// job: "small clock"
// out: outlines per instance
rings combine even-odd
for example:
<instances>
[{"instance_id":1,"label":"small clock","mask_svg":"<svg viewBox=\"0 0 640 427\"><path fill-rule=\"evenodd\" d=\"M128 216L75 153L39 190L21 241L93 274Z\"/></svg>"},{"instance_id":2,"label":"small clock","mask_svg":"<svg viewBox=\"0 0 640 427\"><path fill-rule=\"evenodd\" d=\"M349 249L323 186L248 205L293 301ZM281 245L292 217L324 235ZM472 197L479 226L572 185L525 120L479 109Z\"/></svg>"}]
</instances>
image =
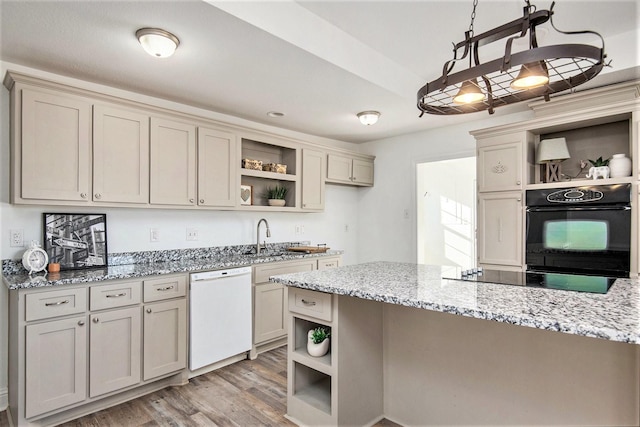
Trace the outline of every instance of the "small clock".
<instances>
[{"instance_id":1,"label":"small clock","mask_svg":"<svg viewBox=\"0 0 640 427\"><path fill-rule=\"evenodd\" d=\"M24 268L28 270L30 275L31 273L43 271L46 267L48 263L48 254L41 248L37 242L32 241L29 248L25 251L22 257L22 263Z\"/></svg>"}]
</instances>

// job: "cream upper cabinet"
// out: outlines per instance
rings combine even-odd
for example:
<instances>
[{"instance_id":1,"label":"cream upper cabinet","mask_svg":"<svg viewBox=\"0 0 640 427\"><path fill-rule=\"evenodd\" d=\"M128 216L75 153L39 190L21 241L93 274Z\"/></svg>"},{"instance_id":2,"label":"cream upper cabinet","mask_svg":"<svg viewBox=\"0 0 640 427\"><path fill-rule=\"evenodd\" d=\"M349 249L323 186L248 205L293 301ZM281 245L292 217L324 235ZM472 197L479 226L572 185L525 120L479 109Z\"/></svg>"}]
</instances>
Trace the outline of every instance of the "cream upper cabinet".
<instances>
[{"instance_id":1,"label":"cream upper cabinet","mask_svg":"<svg viewBox=\"0 0 640 427\"><path fill-rule=\"evenodd\" d=\"M177 205L188 206L196 206L196 125L164 119L152 117L151 122L150 142L151 146L150 153L150 203L155 204Z\"/></svg>"},{"instance_id":2,"label":"cream upper cabinet","mask_svg":"<svg viewBox=\"0 0 640 427\"><path fill-rule=\"evenodd\" d=\"M518 267L523 267L523 205L521 192L497 192L486 194L480 194L478 201L478 259L480 264L504 265Z\"/></svg>"},{"instance_id":3,"label":"cream upper cabinet","mask_svg":"<svg viewBox=\"0 0 640 427\"><path fill-rule=\"evenodd\" d=\"M108 105L94 105L93 117L93 200L97 202L112 202L149 203L149 116L142 113Z\"/></svg>"},{"instance_id":4,"label":"cream upper cabinet","mask_svg":"<svg viewBox=\"0 0 640 427\"><path fill-rule=\"evenodd\" d=\"M523 178L522 173L523 169L522 164L523 160L522 153L522 142L518 140L517 142L488 146L483 146L478 148L477 166L478 186L479 192L496 191L505 191L522 189Z\"/></svg>"},{"instance_id":5,"label":"cream upper cabinet","mask_svg":"<svg viewBox=\"0 0 640 427\"><path fill-rule=\"evenodd\" d=\"M200 127L198 133L197 157L198 161L198 206L226 206L231 207L236 205L238 191L239 187L237 183L238 151L238 144L236 135L228 132Z\"/></svg>"},{"instance_id":6,"label":"cream upper cabinet","mask_svg":"<svg viewBox=\"0 0 640 427\"><path fill-rule=\"evenodd\" d=\"M359 185L368 186L372 186L374 178L374 164L372 160L368 160L334 154L328 154L327 159L327 181L332 182Z\"/></svg>"},{"instance_id":7,"label":"cream upper cabinet","mask_svg":"<svg viewBox=\"0 0 640 427\"><path fill-rule=\"evenodd\" d=\"M302 149L302 209L307 210L324 210L325 181L325 170L326 156L323 152L307 149Z\"/></svg>"},{"instance_id":8,"label":"cream upper cabinet","mask_svg":"<svg viewBox=\"0 0 640 427\"><path fill-rule=\"evenodd\" d=\"M77 202L85 202L90 200L91 152L91 103L83 98L33 88L23 88L21 92L21 115L20 134L13 137L21 142L21 147L14 152L16 168L14 179L14 195L25 199L48 200L69 200Z\"/></svg>"}]
</instances>

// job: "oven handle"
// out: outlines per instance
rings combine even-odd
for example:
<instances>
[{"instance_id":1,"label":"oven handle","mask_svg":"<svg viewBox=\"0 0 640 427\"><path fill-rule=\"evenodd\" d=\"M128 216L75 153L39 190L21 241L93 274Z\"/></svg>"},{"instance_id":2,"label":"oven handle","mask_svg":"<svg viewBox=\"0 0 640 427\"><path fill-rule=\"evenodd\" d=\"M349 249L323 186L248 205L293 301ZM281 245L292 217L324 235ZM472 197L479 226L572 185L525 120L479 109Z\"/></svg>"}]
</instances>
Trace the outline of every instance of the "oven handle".
<instances>
[{"instance_id":1,"label":"oven handle","mask_svg":"<svg viewBox=\"0 0 640 427\"><path fill-rule=\"evenodd\" d=\"M547 212L570 211L602 211L606 210L610 211L619 210L629 210L632 208L629 206L610 206L588 207L566 207L527 207L526 210L528 212Z\"/></svg>"}]
</instances>

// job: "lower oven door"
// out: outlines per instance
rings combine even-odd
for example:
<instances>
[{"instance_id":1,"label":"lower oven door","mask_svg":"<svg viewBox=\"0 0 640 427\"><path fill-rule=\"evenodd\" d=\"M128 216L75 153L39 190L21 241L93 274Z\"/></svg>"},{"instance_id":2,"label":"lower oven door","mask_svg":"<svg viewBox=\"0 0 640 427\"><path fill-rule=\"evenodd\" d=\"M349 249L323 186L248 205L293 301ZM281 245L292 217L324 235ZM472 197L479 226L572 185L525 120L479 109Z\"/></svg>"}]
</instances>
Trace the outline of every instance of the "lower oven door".
<instances>
[{"instance_id":1,"label":"lower oven door","mask_svg":"<svg viewBox=\"0 0 640 427\"><path fill-rule=\"evenodd\" d=\"M602 206L598 207L527 207L526 260L527 268L532 270L614 275L618 277L628 277L630 266L631 211L629 206Z\"/></svg>"}]
</instances>

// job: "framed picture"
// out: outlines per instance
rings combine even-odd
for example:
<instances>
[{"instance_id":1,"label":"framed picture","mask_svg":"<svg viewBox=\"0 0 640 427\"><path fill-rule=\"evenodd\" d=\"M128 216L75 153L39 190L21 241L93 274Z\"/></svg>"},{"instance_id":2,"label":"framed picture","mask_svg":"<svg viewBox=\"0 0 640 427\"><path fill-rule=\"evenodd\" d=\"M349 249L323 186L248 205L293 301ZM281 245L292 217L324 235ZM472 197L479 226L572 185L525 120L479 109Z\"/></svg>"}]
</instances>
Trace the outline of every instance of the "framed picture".
<instances>
[{"instance_id":1,"label":"framed picture","mask_svg":"<svg viewBox=\"0 0 640 427\"><path fill-rule=\"evenodd\" d=\"M106 214L43 213L44 240L44 249L48 255L50 263L60 263L60 270L66 270L107 267L107 237Z\"/></svg>"},{"instance_id":2,"label":"framed picture","mask_svg":"<svg viewBox=\"0 0 640 427\"><path fill-rule=\"evenodd\" d=\"M253 205L253 187L250 185L241 185L240 188L240 204L243 205Z\"/></svg>"}]
</instances>

